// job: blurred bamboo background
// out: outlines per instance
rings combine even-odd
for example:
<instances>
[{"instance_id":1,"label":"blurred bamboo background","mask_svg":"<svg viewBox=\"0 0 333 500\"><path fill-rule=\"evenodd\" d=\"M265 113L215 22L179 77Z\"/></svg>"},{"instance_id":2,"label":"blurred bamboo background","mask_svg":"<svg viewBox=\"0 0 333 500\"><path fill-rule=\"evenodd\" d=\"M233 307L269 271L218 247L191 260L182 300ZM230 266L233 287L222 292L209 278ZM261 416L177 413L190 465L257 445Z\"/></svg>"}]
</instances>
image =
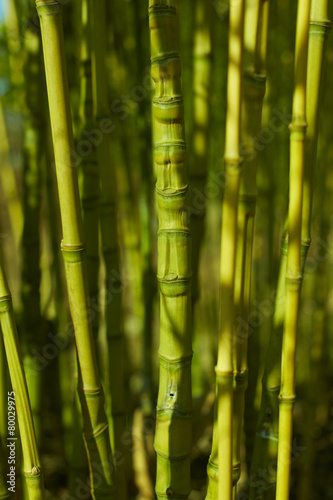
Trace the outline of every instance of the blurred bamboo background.
<instances>
[{"instance_id":1,"label":"blurred bamboo background","mask_svg":"<svg viewBox=\"0 0 333 500\"><path fill-rule=\"evenodd\" d=\"M56 0L61 12L70 106L74 142L67 150L67 160L78 176L89 297L83 309L96 353L96 382L100 377L105 392L105 413L109 431L103 453L112 456L105 488L112 499L154 499L155 483L173 498L217 499L218 453L215 401L219 334L221 330L220 272L222 204L230 184L225 170L229 23L229 1L221 0L150 1L150 22L147 0ZM88 459L81 431L84 419L75 386L82 384L79 346L81 334L75 338L69 303L80 287L67 281L59 242L64 238L58 195L64 176L58 173L51 130L40 22L34 1L28 0L0 0L0 244L15 316L45 488L45 499L98 499L101 473L96 460ZM234 333L233 387L239 391L234 403L233 498L240 500L275 499L277 461L282 338L285 306L284 290L290 222L288 215L290 159L290 129L293 107L297 1L245 0L241 104L243 112L239 140L240 180L239 197L231 196L238 214L235 286L232 291L233 311L228 310ZM333 227L331 159L333 165L332 130L333 41L330 32L331 0L311 0L309 32L303 201L302 250L303 277L298 322L293 435L290 448L290 500L333 499L333 294ZM34 499L25 487L21 451L18 439L15 496L9 496L6 483L7 393L12 390L2 335L0 341L0 498ZM192 235L192 262L184 257L187 242L161 249L159 228L187 233L187 222ZM169 281L169 290L182 286L189 275L180 276L183 260L193 268L186 312L164 287L160 306L159 287ZM192 340L192 445L187 442L188 418L181 432L176 423L189 415L186 396L190 391L183 364L190 359L190 336ZM174 361L161 343L173 325L169 315L184 318L174 329L185 341L174 346ZM172 452L186 455L184 476L177 478L177 466L164 463ZM175 390L181 398L174 414L171 400L161 401L165 391L173 399ZM160 376L160 365L170 374L178 361L182 375ZM87 412L101 423L102 404ZM184 132L172 129L184 110ZM164 111L177 94L179 109ZM101 458L98 438L89 453ZM85 424L86 442L97 431ZM239 97L235 87L228 92L234 104ZM165 208L174 195L180 207ZM154 446L156 419L162 427ZM162 116L171 129L158 129ZM156 469L156 447L161 455ZM176 41L179 32L179 60ZM237 10L243 2L231 6Z\"/></svg>"}]
</instances>

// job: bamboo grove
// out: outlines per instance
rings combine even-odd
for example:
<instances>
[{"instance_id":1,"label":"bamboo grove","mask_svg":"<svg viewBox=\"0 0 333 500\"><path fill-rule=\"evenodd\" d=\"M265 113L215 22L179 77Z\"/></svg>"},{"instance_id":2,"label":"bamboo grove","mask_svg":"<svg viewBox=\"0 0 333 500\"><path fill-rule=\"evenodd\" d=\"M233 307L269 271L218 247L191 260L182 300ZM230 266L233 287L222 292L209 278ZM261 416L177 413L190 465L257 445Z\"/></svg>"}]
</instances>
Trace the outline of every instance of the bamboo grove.
<instances>
[{"instance_id":1,"label":"bamboo grove","mask_svg":"<svg viewBox=\"0 0 333 500\"><path fill-rule=\"evenodd\" d=\"M3 0L0 9L0 499L25 500L148 500L169 498L196 500L317 500L333 496L333 392L333 324L332 291L333 279L332 142L333 110L333 41L330 36L332 9L331 0L234 0Z\"/></svg>"}]
</instances>

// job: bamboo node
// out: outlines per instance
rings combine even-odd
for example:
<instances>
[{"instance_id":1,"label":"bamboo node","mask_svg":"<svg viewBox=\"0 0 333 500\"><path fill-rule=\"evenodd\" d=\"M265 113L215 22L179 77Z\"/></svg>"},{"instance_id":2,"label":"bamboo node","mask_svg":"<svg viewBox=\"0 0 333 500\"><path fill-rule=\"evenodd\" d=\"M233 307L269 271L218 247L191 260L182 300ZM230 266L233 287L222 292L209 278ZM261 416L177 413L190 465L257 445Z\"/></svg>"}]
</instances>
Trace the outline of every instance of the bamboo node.
<instances>
[{"instance_id":1,"label":"bamboo node","mask_svg":"<svg viewBox=\"0 0 333 500\"><path fill-rule=\"evenodd\" d=\"M215 367L216 378L222 381L233 380L234 376L234 372L232 371L225 371L221 370L217 367Z\"/></svg>"},{"instance_id":2,"label":"bamboo node","mask_svg":"<svg viewBox=\"0 0 333 500\"><path fill-rule=\"evenodd\" d=\"M103 392L103 390L102 386L100 386L96 388L91 389L85 388L79 385L77 387L77 391L84 395L85 396L90 399L95 397L99 397Z\"/></svg>"},{"instance_id":3,"label":"bamboo node","mask_svg":"<svg viewBox=\"0 0 333 500\"><path fill-rule=\"evenodd\" d=\"M68 262L79 262L83 260L86 250L85 251L85 246L84 244L74 245L68 245L61 242L61 250L64 260Z\"/></svg>"},{"instance_id":4,"label":"bamboo node","mask_svg":"<svg viewBox=\"0 0 333 500\"><path fill-rule=\"evenodd\" d=\"M36 0L35 2L39 17L45 16L55 16L60 14L61 5L60 4L57 0Z\"/></svg>"},{"instance_id":5,"label":"bamboo node","mask_svg":"<svg viewBox=\"0 0 333 500\"><path fill-rule=\"evenodd\" d=\"M162 457L171 461L178 462L188 459L189 455L189 453L184 454L179 456L173 456L169 453L164 453L158 449L156 448L158 447L154 446L156 454ZM187 496L183 498L186 498L187 500L188 496Z\"/></svg>"},{"instance_id":6,"label":"bamboo node","mask_svg":"<svg viewBox=\"0 0 333 500\"><path fill-rule=\"evenodd\" d=\"M166 3L164 4L154 4L148 7L149 16L157 16L161 15L165 16L166 15L175 16L177 12L175 7L171 6Z\"/></svg>"},{"instance_id":7,"label":"bamboo node","mask_svg":"<svg viewBox=\"0 0 333 500\"><path fill-rule=\"evenodd\" d=\"M83 436L86 441L91 440L95 440L95 438L102 434L106 431L108 430L108 424L105 424L98 427L92 432L91 433L83 432Z\"/></svg>"},{"instance_id":8,"label":"bamboo node","mask_svg":"<svg viewBox=\"0 0 333 500\"><path fill-rule=\"evenodd\" d=\"M11 294L9 294L2 296L0 299L0 313L5 312L6 312L12 309L12 299Z\"/></svg>"},{"instance_id":9,"label":"bamboo node","mask_svg":"<svg viewBox=\"0 0 333 500\"><path fill-rule=\"evenodd\" d=\"M240 156L236 158L229 158L225 156L224 159L225 164L227 171L228 169L230 173L233 172L237 173L241 170L241 166L244 160L244 158Z\"/></svg>"},{"instance_id":10,"label":"bamboo node","mask_svg":"<svg viewBox=\"0 0 333 500\"><path fill-rule=\"evenodd\" d=\"M167 199L173 197L171 198L182 197L183 199L183 195L186 194L186 193L188 189L188 185L183 186L182 188L170 187L163 190L162 190L156 187L156 194L160 196L161 198L165 198Z\"/></svg>"},{"instance_id":11,"label":"bamboo node","mask_svg":"<svg viewBox=\"0 0 333 500\"><path fill-rule=\"evenodd\" d=\"M235 371L234 374L234 378L235 386L236 390L242 390L247 387L248 381L248 369L241 371Z\"/></svg>"},{"instance_id":12,"label":"bamboo node","mask_svg":"<svg viewBox=\"0 0 333 500\"><path fill-rule=\"evenodd\" d=\"M190 355L184 356L180 358L168 358L165 356L163 356L159 351L158 356L159 357L161 364L163 364L166 368L170 365L180 365L179 368L182 367L190 366L193 355L192 351Z\"/></svg>"},{"instance_id":13,"label":"bamboo node","mask_svg":"<svg viewBox=\"0 0 333 500\"><path fill-rule=\"evenodd\" d=\"M295 117L297 118L293 118L292 122L289 125L289 129L291 133L293 140L300 141L304 141L305 132L308 125L305 119L300 117Z\"/></svg>"},{"instance_id":14,"label":"bamboo node","mask_svg":"<svg viewBox=\"0 0 333 500\"><path fill-rule=\"evenodd\" d=\"M238 482L240 478L241 472L241 463L239 462L232 464L232 477L233 485L235 486Z\"/></svg>"},{"instance_id":15,"label":"bamboo node","mask_svg":"<svg viewBox=\"0 0 333 500\"><path fill-rule=\"evenodd\" d=\"M178 279L178 275L175 273L169 273L169 274L164 276L162 279L165 281L174 281Z\"/></svg>"},{"instance_id":16,"label":"bamboo node","mask_svg":"<svg viewBox=\"0 0 333 500\"><path fill-rule=\"evenodd\" d=\"M311 33L315 33L328 35L329 32L332 26L332 22L328 19L316 20L310 19L310 21L309 26L310 24L309 31ZM314 31L316 30L312 27L322 28L322 30L318 31Z\"/></svg>"},{"instance_id":17,"label":"bamboo node","mask_svg":"<svg viewBox=\"0 0 333 500\"><path fill-rule=\"evenodd\" d=\"M285 280L286 285L295 285L296 288L298 288L301 284L303 280L303 276L300 274L298 275L286 275Z\"/></svg>"},{"instance_id":18,"label":"bamboo node","mask_svg":"<svg viewBox=\"0 0 333 500\"><path fill-rule=\"evenodd\" d=\"M288 396L281 394L279 394L278 398L280 402L280 404L293 406L296 399L296 395L292 395Z\"/></svg>"}]
</instances>

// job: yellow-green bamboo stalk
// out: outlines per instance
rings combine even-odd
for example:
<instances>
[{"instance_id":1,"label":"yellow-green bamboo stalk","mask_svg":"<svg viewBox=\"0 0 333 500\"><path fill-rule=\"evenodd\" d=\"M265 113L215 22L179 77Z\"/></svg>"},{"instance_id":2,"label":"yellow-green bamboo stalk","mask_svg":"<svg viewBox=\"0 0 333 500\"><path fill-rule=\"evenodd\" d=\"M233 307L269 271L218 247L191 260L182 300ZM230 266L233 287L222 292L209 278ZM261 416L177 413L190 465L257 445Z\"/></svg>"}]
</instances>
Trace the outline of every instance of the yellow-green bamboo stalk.
<instances>
[{"instance_id":1,"label":"yellow-green bamboo stalk","mask_svg":"<svg viewBox=\"0 0 333 500\"><path fill-rule=\"evenodd\" d=\"M281 240L281 247L280 264L272 327L267 354L265 365L265 369L262 381L262 394L260 410L258 420L250 472L250 477L257 478L259 470L266 470L269 477L266 481L265 488L262 490L262 483L257 484L264 499L275 499L276 468L272 465L276 464L278 443L278 425L279 403L278 396L280 391L281 375L281 359L282 337L284 313L285 301L285 282L287 251L288 245L285 232ZM256 485L257 481L255 480L250 482L250 500L256 500L258 495Z\"/></svg>"},{"instance_id":2,"label":"yellow-green bamboo stalk","mask_svg":"<svg viewBox=\"0 0 333 500\"><path fill-rule=\"evenodd\" d=\"M83 228L86 244L87 276L91 309L93 315L91 319L93 336L96 343L98 337L99 319L96 306L98 302L99 248L99 178L95 146L90 143L91 153L83 156L79 176L79 184L82 209ZM87 135L94 127L92 100L91 50L89 24L89 5L88 0L82 0L81 9L82 32L81 37L81 79L79 116L81 121L81 135L80 140L87 141ZM86 479L89 468L82 433L79 426L74 425L72 436L72 450L70 464L69 487L69 494L74 497L79 478L83 483ZM82 419L77 398L74 398L73 407L73 422L82 424ZM97 345L95 343L96 351L98 357Z\"/></svg>"},{"instance_id":3,"label":"yellow-green bamboo stalk","mask_svg":"<svg viewBox=\"0 0 333 500\"><path fill-rule=\"evenodd\" d=\"M312 0L310 16L308 63L307 76L307 106L306 110L308 127L306 132L303 198L302 240L311 241L311 219L314 176L314 169L316 162L319 116L321 109L321 100L323 77L323 70L327 44L327 40L331 27L331 16L332 4L327 0ZM310 385L307 415L309 423L313 425L318 399L318 392L322 386L319 375L324 373L321 368L324 333L324 313L327 290L327 267L324 262L319 262L315 286L317 293L318 305L314 323L313 347L311 351ZM312 484L315 453L312 433L306 433L305 438L305 444L306 450L305 463L301 470L302 474L302 480L299 486L299 498L306 500L312 498L313 494ZM321 205L321 238L327 233L327 216ZM318 193L324 194L327 180L325 175L322 175Z\"/></svg>"},{"instance_id":4,"label":"yellow-green bamboo stalk","mask_svg":"<svg viewBox=\"0 0 333 500\"><path fill-rule=\"evenodd\" d=\"M214 454L212 454L208 468L209 480L207 499L214 498L231 500L233 492L232 467L233 431L233 355L234 295L237 231L238 200L242 159L240 155L241 131L242 70L243 52L244 1L230 3L227 93L227 107L225 145L225 163L226 185L223 203L222 212L221 254L220 267L220 315L218 357L216 369L217 391L217 430L213 437L212 451L216 450L216 440L218 440L217 448L218 468L214 462ZM215 469L218 474L218 485L217 496L212 483L217 478L211 471Z\"/></svg>"},{"instance_id":5,"label":"yellow-green bamboo stalk","mask_svg":"<svg viewBox=\"0 0 333 500\"><path fill-rule=\"evenodd\" d=\"M280 390L281 374L281 352L283 321L285 305L284 295L287 251L288 247L288 237L286 233L282 239L281 257L272 335L270 339L263 382L262 400L258 424L254 457L251 468L251 474L255 475L260 468L266 468L270 477L270 485L263 493L264 499L275 498L274 486L276 479L273 468L267 466L276 460L278 444L278 395ZM326 38L330 29L330 25L327 1L313 0L311 6L309 38L309 54L308 58L306 103L308 127L306 133L305 152L302 224L301 262L302 273L311 240L311 218L318 131L318 124L324 55L326 44ZM250 498L256 498L255 488L252 488Z\"/></svg>"},{"instance_id":6,"label":"yellow-green bamboo stalk","mask_svg":"<svg viewBox=\"0 0 333 500\"><path fill-rule=\"evenodd\" d=\"M153 186L151 152L151 127L147 114L150 110L150 99L141 99L137 104L138 108L137 122L140 169L140 183L138 200L140 223L140 245L142 264L142 290L144 307L143 314L142 368L143 378L143 387L141 397L141 405L144 416L153 416L154 409L152 379L153 375L152 358L152 322L153 302L156 291L156 280L153 274L152 261L153 254L152 237L152 210ZM138 0L132 0L135 23L137 68L140 82L144 82L146 75L145 60L144 56L146 48L141 27L142 23L142 13L146 13ZM145 441L153 436L145 436Z\"/></svg>"},{"instance_id":7,"label":"yellow-green bamboo stalk","mask_svg":"<svg viewBox=\"0 0 333 500\"><path fill-rule=\"evenodd\" d=\"M292 122L290 128L290 184L288 219L289 238L287 258L286 281L286 296L281 369L281 390L279 396L279 431L276 500L285 500L289 499L291 453L292 441L293 407L295 399L295 381L296 343L300 295L302 276L301 244L302 240L302 207L306 125L306 88L307 68L309 25L311 0L303 0L298 2L295 55L295 80L294 85Z\"/></svg>"},{"instance_id":8,"label":"yellow-green bamboo stalk","mask_svg":"<svg viewBox=\"0 0 333 500\"><path fill-rule=\"evenodd\" d=\"M11 381L13 390L15 394L15 403L18 423L23 455L23 465L24 477L29 500L44 500L44 492L43 475L40 463L32 414L27 387L24 371L22 367L22 359L13 311L11 296L4 272L2 257L0 254L0 320Z\"/></svg>"},{"instance_id":9,"label":"yellow-green bamboo stalk","mask_svg":"<svg viewBox=\"0 0 333 500\"><path fill-rule=\"evenodd\" d=\"M83 422L80 410L80 403L77 394L74 394L74 398L72 410L72 423L71 442L72 448L69 463L68 486L69 497L75 498L77 494L77 489L79 484L85 484L86 480L89 475L89 467L85 445L82 433ZM77 370L75 374L76 383L78 383ZM90 495L88 500L90 500Z\"/></svg>"},{"instance_id":10,"label":"yellow-green bamboo stalk","mask_svg":"<svg viewBox=\"0 0 333 500\"><path fill-rule=\"evenodd\" d=\"M255 2L248 0L245 4L244 39L244 74L242 118L242 146L249 156L243 163L239 196L238 215L238 230L235 284L235 318L241 318L246 323L249 317L250 311L251 273L254 223L257 191L256 181L258 153L255 147L255 143L260 131L263 100L265 94L266 74L265 75L268 19L268 0L256 0ZM234 368L234 402L233 443L233 479L235 487L240 476L241 446L245 398L248 376L247 351L249 331L242 330L241 337L235 331L234 354L233 358ZM236 320L235 327L240 324Z\"/></svg>"},{"instance_id":11,"label":"yellow-green bamboo stalk","mask_svg":"<svg viewBox=\"0 0 333 500\"><path fill-rule=\"evenodd\" d=\"M62 225L63 238L61 247L64 260L70 307L74 326L80 373L78 389L83 415L83 432L90 468L92 496L96 500L107 498L116 498L117 487L113 472L112 457L107 419L104 409L104 394L99 377L91 325L88 315L88 297L87 276L77 175L76 169L71 157L74 148L64 48L60 2L52 0L42 0L36 2L37 9L41 24L44 57L56 168ZM98 475L93 467L98 467Z\"/></svg>"},{"instance_id":12,"label":"yellow-green bamboo stalk","mask_svg":"<svg viewBox=\"0 0 333 500\"><path fill-rule=\"evenodd\" d=\"M331 10L332 8L330 0L312 0L311 5L309 36L309 43L306 96L306 112L307 124L305 148L304 184L303 191L302 232L302 240L303 244L310 244L311 238L311 227L314 177L316 162L319 119L321 108L321 95L323 76L323 69L325 57L327 40L331 27Z\"/></svg>"},{"instance_id":13,"label":"yellow-green bamboo stalk","mask_svg":"<svg viewBox=\"0 0 333 500\"><path fill-rule=\"evenodd\" d=\"M191 361L192 357L191 336L191 241L185 206L188 187L186 175L186 149L184 129L184 111L181 87L181 65L179 53L179 26L177 7L178 2L174 0L149 0L149 16L151 47L151 72L155 85L155 92L153 100L153 127L154 161L157 176L156 191L159 223L158 240L158 264L157 275L160 292L160 345L159 350L160 368L156 423L155 448L157 455L157 470L156 493L159 500L171 495L176 499L187 498L191 488L190 478L191 420L192 403L191 390Z\"/></svg>"},{"instance_id":14,"label":"yellow-green bamboo stalk","mask_svg":"<svg viewBox=\"0 0 333 500\"><path fill-rule=\"evenodd\" d=\"M91 132L94 128L92 93L92 69L89 21L91 17L88 0L82 0L82 28L81 51L81 73L80 106L80 115L82 132L81 137L81 141L88 141L91 149L91 153L86 155L82 158L80 182L80 194L82 206L83 228L86 244L86 251L88 282L90 302L93 307L97 304L99 291L98 286L99 262L99 204L100 192L98 166L97 162L96 147L89 139L89 131L93 140L96 139ZM99 317L96 308L93 308L95 312L92 321L93 336L97 340L99 324Z\"/></svg>"},{"instance_id":15,"label":"yellow-green bamboo stalk","mask_svg":"<svg viewBox=\"0 0 333 500\"><path fill-rule=\"evenodd\" d=\"M188 161L189 169L189 194L190 228L192 236L192 309L193 319L195 315L195 305L200 297L199 272L201 249L205 228L206 203L201 203L206 197L206 181L209 159L211 116L211 102L212 64L212 49L211 44L213 23L212 8L212 3L199 0L195 4L195 16L193 56L193 103L191 107L193 115L192 126L191 145L189 149L191 153ZM200 356L193 358L192 373L192 390L195 397L204 390L204 378L202 374L202 361ZM194 351L200 350L200 345L202 341L202 336L194 332Z\"/></svg>"},{"instance_id":16,"label":"yellow-green bamboo stalk","mask_svg":"<svg viewBox=\"0 0 333 500\"><path fill-rule=\"evenodd\" d=\"M97 149L97 154L100 184L100 217L102 250L105 267L105 317L108 348L108 377L111 400L109 418L112 447L117 454L122 453L123 459L126 452L121 438L125 430L124 370L123 338L122 315L122 302L118 237L118 217L116 193L116 181L115 170L110 153L111 144L110 137L113 128L109 115L109 109L106 64L106 27L105 0L97 2L93 0L90 4L91 20L90 33L92 48L93 111L95 119L95 126L102 128L104 135ZM125 499L127 495L127 490L124 462L116 467L119 484L119 495ZM107 122L108 127L104 127Z\"/></svg>"},{"instance_id":17,"label":"yellow-green bamboo stalk","mask_svg":"<svg viewBox=\"0 0 333 500\"><path fill-rule=\"evenodd\" d=\"M23 95L20 91L24 82L23 68L22 61L23 56L22 47L22 39L20 31L21 26L19 20L18 3L14 0L10 0L6 2L5 11L5 19L7 39L7 44L9 53L10 75L12 84L16 92L16 97L18 97L21 103Z\"/></svg>"}]
</instances>

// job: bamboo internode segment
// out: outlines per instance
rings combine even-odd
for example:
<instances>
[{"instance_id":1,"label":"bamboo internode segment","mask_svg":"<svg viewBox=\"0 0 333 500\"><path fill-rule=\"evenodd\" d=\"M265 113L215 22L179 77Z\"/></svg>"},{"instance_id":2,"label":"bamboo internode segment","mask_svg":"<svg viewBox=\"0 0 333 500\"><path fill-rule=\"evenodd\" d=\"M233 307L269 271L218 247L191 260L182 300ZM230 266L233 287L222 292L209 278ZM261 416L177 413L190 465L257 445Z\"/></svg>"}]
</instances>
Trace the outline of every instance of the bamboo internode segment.
<instances>
[{"instance_id":1,"label":"bamboo internode segment","mask_svg":"<svg viewBox=\"0 0 333 500\"><path fill-rule=\"evenodd\" d=\"M25 93L25 103L26 127L24 139L23 195L23 207L24 217L22 239L22 286L21 297L23 308L23 326L21 335L22 343L22 352L34 421L37 439L40 443L41 427L40 416L41 398L41 373L37 374L31 367L33 363L31 352L33 348L39 350L42 342L42 325L40 309L40 294L41 272L40 262L41 248L40 236L41 194L41 185L42 173L41 164L43 152L44 116L44 100L41 106L41 94L44 98L44 80L42 60L41 42L38 35L31 30L26 30L24 47L27 55L25 61L24 72L29 91ZM29 8L29 13L35 10L33 3Z\"/></svg>"},{"instance_id":2,"label":"bamboo internode segment","mask_svg":"<svg viewBox=\"0 0 333 500\"><path fill-rule=\"evenodd\" d=\"M91 326L88 315L88 293L86 265L83 238L82 223L76 167L70 158L74 148L64 48L60 2L36 1L38 13L40 18L50 114L55 157L63 234L62 247L71 313L74 326L80 373L79 380L79 393L83 417L84 435L91 472L91 487L94 498L98 500L107 497L116 498L117 485L114 478L112 453L109 438L108 425L104 407L104 396L99 377L94 343ZM93 474L92 467L96 463L101 471L100 475Z\"/></svg>"},{"instance_id":3,"label":"bamboo internode segment","mask_svg":"<svg viewBox=\"0 0 333 500\"><path fill-rule=\"evenodd\" d=\"M90 301L92 305L98 302L99 291L98 286L99 264L99 214L100 192L96 146L94 145L90 154L86 155L82 158L81 173L79 180L82 209L83 223L83 228L86 240L86 247L87 271ZM92 97L92 69L90 31L89 26L89 20L91 16L88 0L82 0L82 29L81 52L81 72L80 101L81 139L85 139L87 132L94 129ZM92 328L95 341L98 337L99 319L97 312L92 320Z\"/></svg>"},{"instance_id":4,"label":"bamboo internode segment","mask_svg":"<svg viewBox=\"0 0 333 500\"><path fill-rule=\"evenodd\" d=\"M15 402L21 442L23 454L23 469L29 500L44 500L44 490L43 475L40 463L31 408L23 365L18 336L14 316L10 291L6 279L3 267L2 257L0 255L0 322L3 335L5 349L12 386L15 396Z\"/></svg>"},{"instance_id":5,"label":"bamboo internode segment","mask_svg":"<svg viewBox=\"0 0 333 500\"><path fill-rule=\"evenodd\" d=\"M121 439L125 431L124 364L122 316L122 286L120 274L120 261L118 239L118 214L116 194L116 181L115 168L111 153L111 146L110 135L106 134L97 148L97 154L100 189L100 204L99 208L102 250L105 267L105 292L112 295L112 300L106 300L105 311L106 332L108 345L108 377L110 397L109 405L110 409L109 414L111 442L114 453L125 455L125 449ZM106 23L105 0L89 0L91 17L90 28L90 35L92 47L92 70L93 110L95 126L99 124L100 120L109 120L109 108L106 59ZM125 473L125 465L121 464L117 469L117 475L119 486L118 496L125 500L127 496L127 489Z\"/></svg>"},{"instance_id":6,"label":"bamboo internode segment","mask_svg":"<svg viewBox=\"0 0 333 500\"><path fill-rule=\"evenodd\" d=\"M217 391L217 412L218 432L215 436L218 444L218 500L231 500L233 492L232 466L233 430L233 358L234 298L235 269L236 257L238 197L240 182L240 168L242 164L242 159L240 155L241 131L242 70L243 54L244 1L242 0L236 3L230 2L229 25L229 40L227 94L227 109L225 143L225 157L226 186L222 210L221 253L220 268L220 315L219 334L218 357L216 369ZM215 495L209 487L207 499ZM213 443L213 450L217 445Z\"/></svg>"},{"instance_id":7,"label":"bamboo internode segment","mask_svg":"<svg viewBox=\"0 0 333 500\"><path fill-rule=\"evenodd\" d=\"M290 474L290 466L293 420L292 415L293 403L295 399L295 376L296 346L300 293L302 278L302 260L301 255L303 183L305 156L306 110L306 90L308 47L309 25L311 0L303 0L298 2L298 8L296 32L295 65L295 79L293 99L293 115L290 127L290 186L288 220L289 238L286 275L286 294L285 315L282 350L280 403L279 408L279 432L278 455L277 481L276 500L287 500L289 496Z\"/></svg>"},{"instance_id":8,"label":"bamboo internode segment","mask_svg":"<svg viewBox=\"0 0 333 500\"><path fill-rule=\"evenodd\" d=\"M271 486L265 492L265 498L270 499L275 498L275 493L276 473L275 469L267 467L270 463L276 463L278 446L279 405L279 401L278 397L280 392L281 374L281 360L282 338L285 304L285 282L288 242L287 236L283 235L281 239L281 250L279 274L277 288L277 293L275 301L272 332L270 336L264 374L262 380L262 392L261 403L257 426L252 460L251 465L251 474L257 474L257 471L265 465L269 471L269 482ZM255 500L258 496L254 485L250 490L250 499Z\"/></svg>"},{"instance_id":9,"label":"bamboo internode segment","mask_svg":"<svg viewBox=\"0 0 333 500\"><path fill-rule=\"evenodd\" d=\"M304 180L303 193L302 230L302 241L307 240L310 245L311 239L311 229L312 209L314 178L317 150L318 130L322 89L324 58L326 50L327 38L331 29L331 25L329 7L331 10L331 3L327 0L312 0L311 5L309 35L309 48L308 61L307 84L307 98L306 111L308 127L306 132L305 155Z\"/></svg>"},{"instance_id":10,"label":"bamboo internode segment","mask_svg":"<svg viewBox=\"0 0 333 500\"><path fill-rule=\"evenodd\" d=\"M200 295L198 275L201 245L204 233L204 221L206 209L206 203L198 203L197 198L199 193L204 199L209 155L211 107L210 99L212 74L212 49L211 45L212 29L212 6L210 2L196 2L195 13L195 30L193 56L193 94L193 130L191 140L191 156L189 160L189 204L191 212L190 226L192 237L192 269L193 273L192 284L192 303L194 304Z\"/></svg>"},{"instance_id":11,"label":"bamboo internode segment","mask_svg":"<svg viewBox=\"0 0 333 500\"><path fill-rule=\"evenodd\" d=\"M191 240L185 203L188 186L186 174L186 150L184 130L184 113L181 89L181 65L179 55L178 26L178 16L175 2L155 1L151 0L149 6L149 18L151 38L151 71L155 86L155 94L153 100L153 123L154 159L157 175L156 190L159 222L158 241L158 266L157 275L160 291L160 370L155 445L157 456L157 470L156 493L159 500L171 495L176 499L187 498L191 488L190 481L191 417L192 406L191 395L191 361L192 357L191 334Z\"/></svg>"},{"instance_id":12,"label":"bamboo internode segment","mask_svg":"<svg viewBox=\"0 0 333 500\"><path fill-rule=\"evenodd\" d=\"M231 196L228 192L229 178L226 193L229 197L222 218L226 220L224 238L226 238L227 224L237 224L237 248L233 247L229 254L235 264L234 276L227 279L227 270L224 276L222 299L229 298L221 313L221 324L225 324L225 317L229 322L229 334L234 329L235 319L240 317L246 324L249 316L249 308L254 219L257 193L256 187L257 153L255 149L255 140L260 130L262 106L265 90L265 59L267 39L268 1L264 0L245 3L244 24L244 77L241 72L235 77L236 67L230 74L230 96L234 97L229 107L229 112L233 119L226 124L233 133L225 134L234 141L226 151L226 171L231 176L238 176L238 183ZM248 381L247 358L247 336L240 338L234 331L232 345L225 349L225 355L229 357L231 349L232 371L230 367L230 358L224 362L227 367L226 374L233 374L233 396L232 481L234 488L240 476L240 451L244 406L244 396ZM209 482L207 500L217 498L218 464L218 446L221 446L214 428L212 453L208 465ZM243 77L243 96L239 103L232 92L234 87L239 92L239 77ZM251 152L250 158L241 163L241 159L232 162L233 154L230 150L236 153ZM235 244L236 227L233 227L228 234L229 246L231 241ZM237 140L240 140L240 103L242 108L241 133L241 151L237 152ZM233 266L231 259L226 265L225 256L221 261L221 270L224 261L225 268L231 273ZM225 382L230 392L232 382L226 376ZM234 312L228 316L232 301L234 305ZM238 40L238 45L234 43L234 51L241 50ZM220 252L227 252L228 242ZM229 282L229 290L225 283ZM234 36L231 30L230 37ZM235 208L235 199L238 204ZM237 223L233 217L237 217ZM240 59L236 58L237 64Z\"/></svg>"}]
</instances>

